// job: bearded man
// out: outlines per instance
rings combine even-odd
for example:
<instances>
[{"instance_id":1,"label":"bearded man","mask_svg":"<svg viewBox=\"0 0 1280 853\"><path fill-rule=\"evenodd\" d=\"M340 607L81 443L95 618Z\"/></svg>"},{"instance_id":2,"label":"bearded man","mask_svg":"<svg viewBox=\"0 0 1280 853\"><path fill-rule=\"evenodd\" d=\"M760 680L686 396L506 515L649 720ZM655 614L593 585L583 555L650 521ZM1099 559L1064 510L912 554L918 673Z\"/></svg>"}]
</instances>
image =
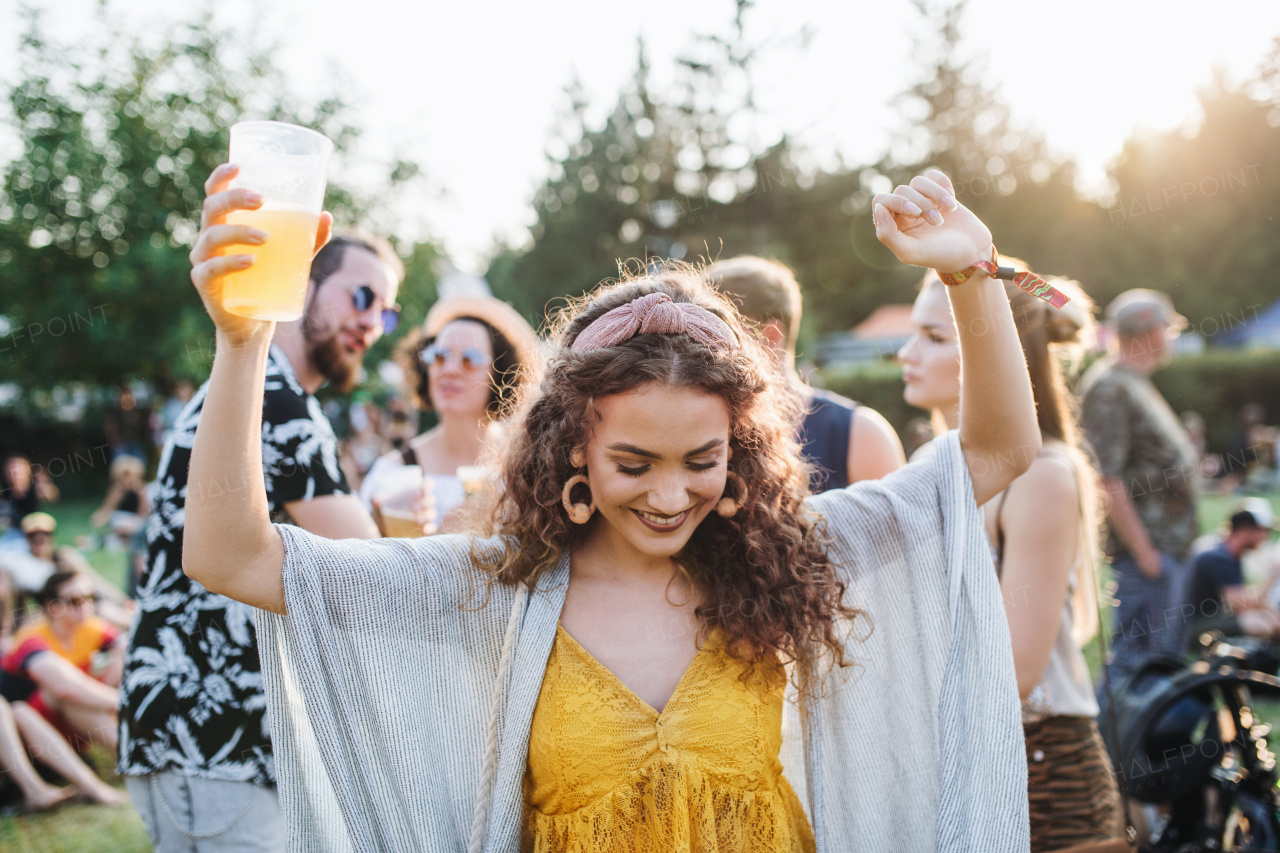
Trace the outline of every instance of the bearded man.
<instances>
[{"instance_id":1,"label":"bearded man","mask_svg":"<svg viewBox=\"0 0 1280 853\"><path fill-rule=\"evenodd\" d=\"M252 500L241 484L229 481L188 482L188 464L208 387L206 382L183 409L163 447L156 484L155 508L148 521L146 567L139 583L136 621L131 634L120 691L119 771L158 851L218 850L284 850L284 840L259 658L250 607L209 592L182 572L185 499L189 493L220 494L227 500ZM339 470L337 437L313 394L327 382L345 394L354 388L365 351L399 322L395 296L404 273L402 263L383 239L348 234L331 239L313 258L303 317L277 326L265 365L262 447L267 499L273 518L333 539L378 537L378 530ZM244 243L262 242L246 232Z\"/></svg>"}]
</instances>

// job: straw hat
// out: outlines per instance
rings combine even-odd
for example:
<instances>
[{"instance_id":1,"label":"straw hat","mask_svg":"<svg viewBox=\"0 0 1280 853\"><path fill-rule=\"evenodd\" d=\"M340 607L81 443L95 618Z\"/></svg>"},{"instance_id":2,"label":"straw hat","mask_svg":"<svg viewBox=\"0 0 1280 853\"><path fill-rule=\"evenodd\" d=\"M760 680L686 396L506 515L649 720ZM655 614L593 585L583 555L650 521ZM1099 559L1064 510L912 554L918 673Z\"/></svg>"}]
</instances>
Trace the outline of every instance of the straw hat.
<instances>
[{"instance_id":1,"label":"straw hat","mask_svg":"<svg viewBox=\"0 0 1280 853\"><path fill-rule=\"evenodd\" d=\"M114 479L122 476L127 473L133 473L140 478L145 475L145 464L136 457L126 453L118 456L111 462L109 469L109 476Z\"/></svg>"},{"instance_id":2,"label":"straw hat","mask_svg":"<svg viewBox=\"0 0 1280 853\"><path fill-rule=\"evenodd\" d=\"M423 332L427 338L435 338L446 324L454 320L471 318L482 320L501 333L513 347L523 369L534 370L537 366L539 341L533 329L517 311L508 304L498 299L491 297L459 296L438 301L432 306L423 324Z\"/></svg>"},{"instance_id":3,"label":"straw hat","mask_svg":"<svg viewBox=\"0 0 1280 853\"><path fill-rule=\"evenodd\" d=\"M33 512L23 517L21 523L21 530L24 535L36 532L43 532L52 534L56 529L56 521L50 514L43 512Z\"/></svg>"}]
</instances>

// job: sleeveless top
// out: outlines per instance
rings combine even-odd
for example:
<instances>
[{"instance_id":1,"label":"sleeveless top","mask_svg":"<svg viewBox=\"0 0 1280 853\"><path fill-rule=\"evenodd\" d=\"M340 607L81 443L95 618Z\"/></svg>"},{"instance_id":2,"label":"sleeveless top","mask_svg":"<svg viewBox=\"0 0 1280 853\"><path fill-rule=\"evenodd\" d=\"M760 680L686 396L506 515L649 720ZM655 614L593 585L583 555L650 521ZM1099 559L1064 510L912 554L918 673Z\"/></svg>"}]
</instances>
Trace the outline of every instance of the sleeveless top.
<instances>
[{"instance_id":1,"label":"sleeveless top","mask_svg":"<svg viewBox=\"0 0 1280 853\"><path fill-rule=\"evenodd\" d=\"M859 404L839 395L820 389L811 389L806 411L798 436L802 446L802 455L817 467L811 479L811 492L817 494L827 490L847 487L850 441L854 412Z\"/></svg>"},{"instance_id":2,"label":"sleeveless top","mask_svg":"<svg viewBox=\"0 0 1280 853\"><path fill-rule=\"evenodd\" d=\"M141 504L138 492L132 490L125 493L120 500L115 511L134 514L138 514Z\"/></svg>"},{"instance_id":3,"label":"sleeveless top","mask_svg":"<svg viewBox=\"0 0 1280 853\"><path fill-rule=\"evenodd\" d=\"M1097 717L1099 710L1090 673L1082 651L1071 636L1075 619L1074 602L1081 567L1086 557L1082 539L1077 560L1070 573L1061 615L1059 631L1042 677L1022 704L1023 724L1029 724L1048 716ZM992 544L992 554L998 577L1002 576L1002 563L1004 544L1003 529L1000 525L1000 517L1008 490L1006 489L997 508L997 541ZM1066 460L1074 468L1075 462L1067 455L1046 449L1040 455L1054 455Z\"/></svg>"},{"instance_id":4,"label":"sleeveless top","mask_svg":"<svg viewBox=\"0 0 1280 853\"><path fill-rule=\"evenodd\" d=\"M744 678L748 666L727 653L718 630L703 644L661 713L640 699L558 625L532 721L524 786L525 811L521 853L614 853L719 851L725 853L813 853L815 841L800 802L784 777L779 758L785 672L775 658Z\"/></svg>"},{"instance_id":5,"label":"sleeveless top","mask_svg":"<svg viewBox=\"0 0 1280 853\"><path fill-rule=\"evenodd\" d=\"M407 445L399 452L385 455L377 459L361 483L358 495L366 510L372 511L372 499L384 489L388 479L393 477L396 470L406 466L418 466L418 460L412 448ZM442 519L466 499L465 487L461 479L455 475L423 473L424 479L432 482L438 516Z\"/></svg>"}]
</instances>

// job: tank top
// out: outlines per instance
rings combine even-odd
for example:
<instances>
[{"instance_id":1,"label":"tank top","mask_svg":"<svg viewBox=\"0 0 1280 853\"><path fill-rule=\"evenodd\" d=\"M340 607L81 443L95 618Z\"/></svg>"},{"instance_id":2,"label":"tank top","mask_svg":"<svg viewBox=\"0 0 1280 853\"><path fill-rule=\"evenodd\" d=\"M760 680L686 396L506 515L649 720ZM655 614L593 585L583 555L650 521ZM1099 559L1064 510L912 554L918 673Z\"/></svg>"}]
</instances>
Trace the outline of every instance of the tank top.
<instances>
[{"instance_id":1,"label":"tank top","mask_svg":"<svg viewBox=\"0 0 1280 853\"><path fill-rule=\"evenodd\" d=\"M815 494L828 490L847 487L850 440L854 414L858 404L842 396L820 389L811 389L806 412L798 436L802 446L802 455L815 465L816 469L811 479L811 491Z\"/></svg>"},{"instance_id":2,"label":"tank top","mask_svg":"<svg viewBox=\"0 0 1280 853\"><path fill-rule=\"evenodd\" d=\"M1041 679L1022 704L1022 714L1025 725L1047 716L1065 716L1096 717L1099 711L1090 673L1082 651L1071 636L1076 616L1073 603L1079 580L1080 569L1087 558L1082 539L1076 563L1071 570L1060 619L1060 628ZM1000 519L1004 501L1008 493L1007 487L997 508L997 540L992 545L992 553L998 577L1002 575L1004 540ZM1068 462L1074 470L1075 462L1069 455L1045 449L1040 455L1054 455Z\"/></svg>"},{"instance_id":3,"label":"tank top","mask_svg":"<svg viewBox=\"0 0 1280 853\"><path fill-rule=\"evenodd\" d=\"M140 499L137 492L131 490L123 495L117 506L117 511L136 514L140 508Z\"/></svg>"},{"instance_id":4,"label":"tank top","mask_svg":"<svg viewBox=\"0 0 1280 853\"><path fill-rule=\"evenodd\" d=\"M418 465L416 454L407 445L397 454L389 454L379 458L365 476L358 491L358 497L367 510L372 511L373 497L382 491L387 477L394 475L395 470L403 466ZM424 473L423 478L431 481L436 502L436 510L440 518L444 518L448 513L464 502L466 498L465 487L461 479L455 475Z\"/></svg>"},{"instance_id":5,"label":"tank top","mask_svg":"<svg viewBox=\"0 0 1280 853\"><path fill-rule=\"evenodd\" d=\"M558 627L531 724L521 853L615 853L720 851L726 853L811 853L816 845L801 804L783 775L779 759L785 673L776 657L747 675L747 665L728 653L717 630L703 644L661 713L644 702L574 640L562 627Z\"/></svg>"}]
</instances>

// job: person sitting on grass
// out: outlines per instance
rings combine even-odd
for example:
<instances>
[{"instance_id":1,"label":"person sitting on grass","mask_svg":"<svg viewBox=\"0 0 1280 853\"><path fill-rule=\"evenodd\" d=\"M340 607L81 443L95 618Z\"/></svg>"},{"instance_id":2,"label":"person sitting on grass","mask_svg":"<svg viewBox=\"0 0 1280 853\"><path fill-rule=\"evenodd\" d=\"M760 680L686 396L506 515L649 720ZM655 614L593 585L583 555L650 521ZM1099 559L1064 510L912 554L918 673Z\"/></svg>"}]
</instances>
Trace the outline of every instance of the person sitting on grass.
<instances>
[{"instance_id":1,"label":"person sitting on grass","mask_svg":"<svg viewBox=\"0 0 1280 853\"><path fill-rule=\"evenodd\" d=\"M0 698L0 766L11 776L21 792L27 809L33 811L49 810L76 796L101 805L122 806L129 803L127 794L103 782L85 762L64 736L36 711L23 702L10 703ZM71 784L61 787L49 784L38 773L32 763L32 755ZM31 745L31 756L23 742Z\"/></svg>"},{"instance_id":2,"label":"person sitting on grass","mask_svg":"<svg viewBox=\"0 0 1280 853\"><path fill-rule=\"evenodd\" d=\"M0 568L9 571L13 587L15 621L21 623L27 615L26 601L28 597L38 597L38 593L51 576L58 572L74 572L85 576L93 587L93 591L100 601L98 615L125 631L129 627L133 610L133 603L125 594L94 570L82 553L74 547L58 545L56 539L57 522L50 514L37 512L23 517L20 527L27 544L26 552L0 551Z\"/></svg>"},{"instance_id":3,"label":"person sitting on grass","mask_svg":"<svg viewBox=\"0 0 1280 853\"><path fill-rule=\"evenodd\" d=\"M1194 651L1203 633L1217 631L1226 636L1251 636L1275 640L1280 639L1280 610L1267 596L1280 571L1280 560L1273 565L1265 583L1255 587L1245 586L1241 559L1244 554L1261 546L1274 529L1274 517L1268 502L1261 498L1250 498L1230 517L1228 533L1220 544L1199 554L1194 561L1189 604L1193 609L1187 645Z\"/></svg>"},{"instance_id":4,"label":"person sitting on grass","mask_svg":"<svg viewBox=\"0 0 1280 853\"><path fill-rule=\"evenodd\" d=\"M129 598L136 597L138 579L145 567L146 553L146 541L145 530L147 518L151 511L151 500L146 483L144 463L135 456L121 455L112 461L110 468L110 485L102 504L91 517L91 524L96 528L108 527L104 545L109 551L124 547L127 552L126 587Z\"/></svg>"},{"instance_id":5,"label":"person sitting on grass","mask_svg":"<svg viewBox=\"0 0 1280 853\"><path fill-rule=\"evenodd\" d=\"M43 467L33 465L26 457L14 454L8 457L0 471L0 550L16 548L20 550L22 546L20 523L24 517L39 510L42 504L56 502L59 498L59 491Z\"/></svg>"},{"instance_id":6,"label":"person sitting on grass","mask_svg":"<svg viewBox=\"0 0 1280 853\"><path fill-rule=\"evenodd\" d=\"M0 661L0 694L11 703L25 703L80 747L97 742L114 752L117 746L116 706L123 665L122 631L94 613L96 598L89 578L78 572L58 570L47 580L38 595L42 615L15 633L11 648ZM42 745L29 742L33 750Z\"/></svg>"},{"instance_id":7,"label":"person sitting on grass","mask_svg":"<svg viewBox=\"0 0 1280 853\"><path fill-rule=\"evenodd\" d=\"M110 486L102 504L90 519L94 527L110 527L110 532L124 541L133 536L142 526L149 511L149 501L144 480L145 468L142 462L133 456L124 455L116 458L110 465Z\"/></svg>"},{"instance_id":8,"label":"person sitting on grass","mask_svg":"<svg viewBox=\"0 0 1280 853\"><path fill-rule=\"evenodd\" d=\"M31 811L43 811L54 807L75 794L75 790L71 788L60 788L49 784L35 771L17 728L13 710L7 701L0 699L0 768L12 778L22 795L25 807ZM0 619L0 658L12 647L14 599L12 593L12 582L8 572L0 567Z\"/></svg>"}]
</instances>

